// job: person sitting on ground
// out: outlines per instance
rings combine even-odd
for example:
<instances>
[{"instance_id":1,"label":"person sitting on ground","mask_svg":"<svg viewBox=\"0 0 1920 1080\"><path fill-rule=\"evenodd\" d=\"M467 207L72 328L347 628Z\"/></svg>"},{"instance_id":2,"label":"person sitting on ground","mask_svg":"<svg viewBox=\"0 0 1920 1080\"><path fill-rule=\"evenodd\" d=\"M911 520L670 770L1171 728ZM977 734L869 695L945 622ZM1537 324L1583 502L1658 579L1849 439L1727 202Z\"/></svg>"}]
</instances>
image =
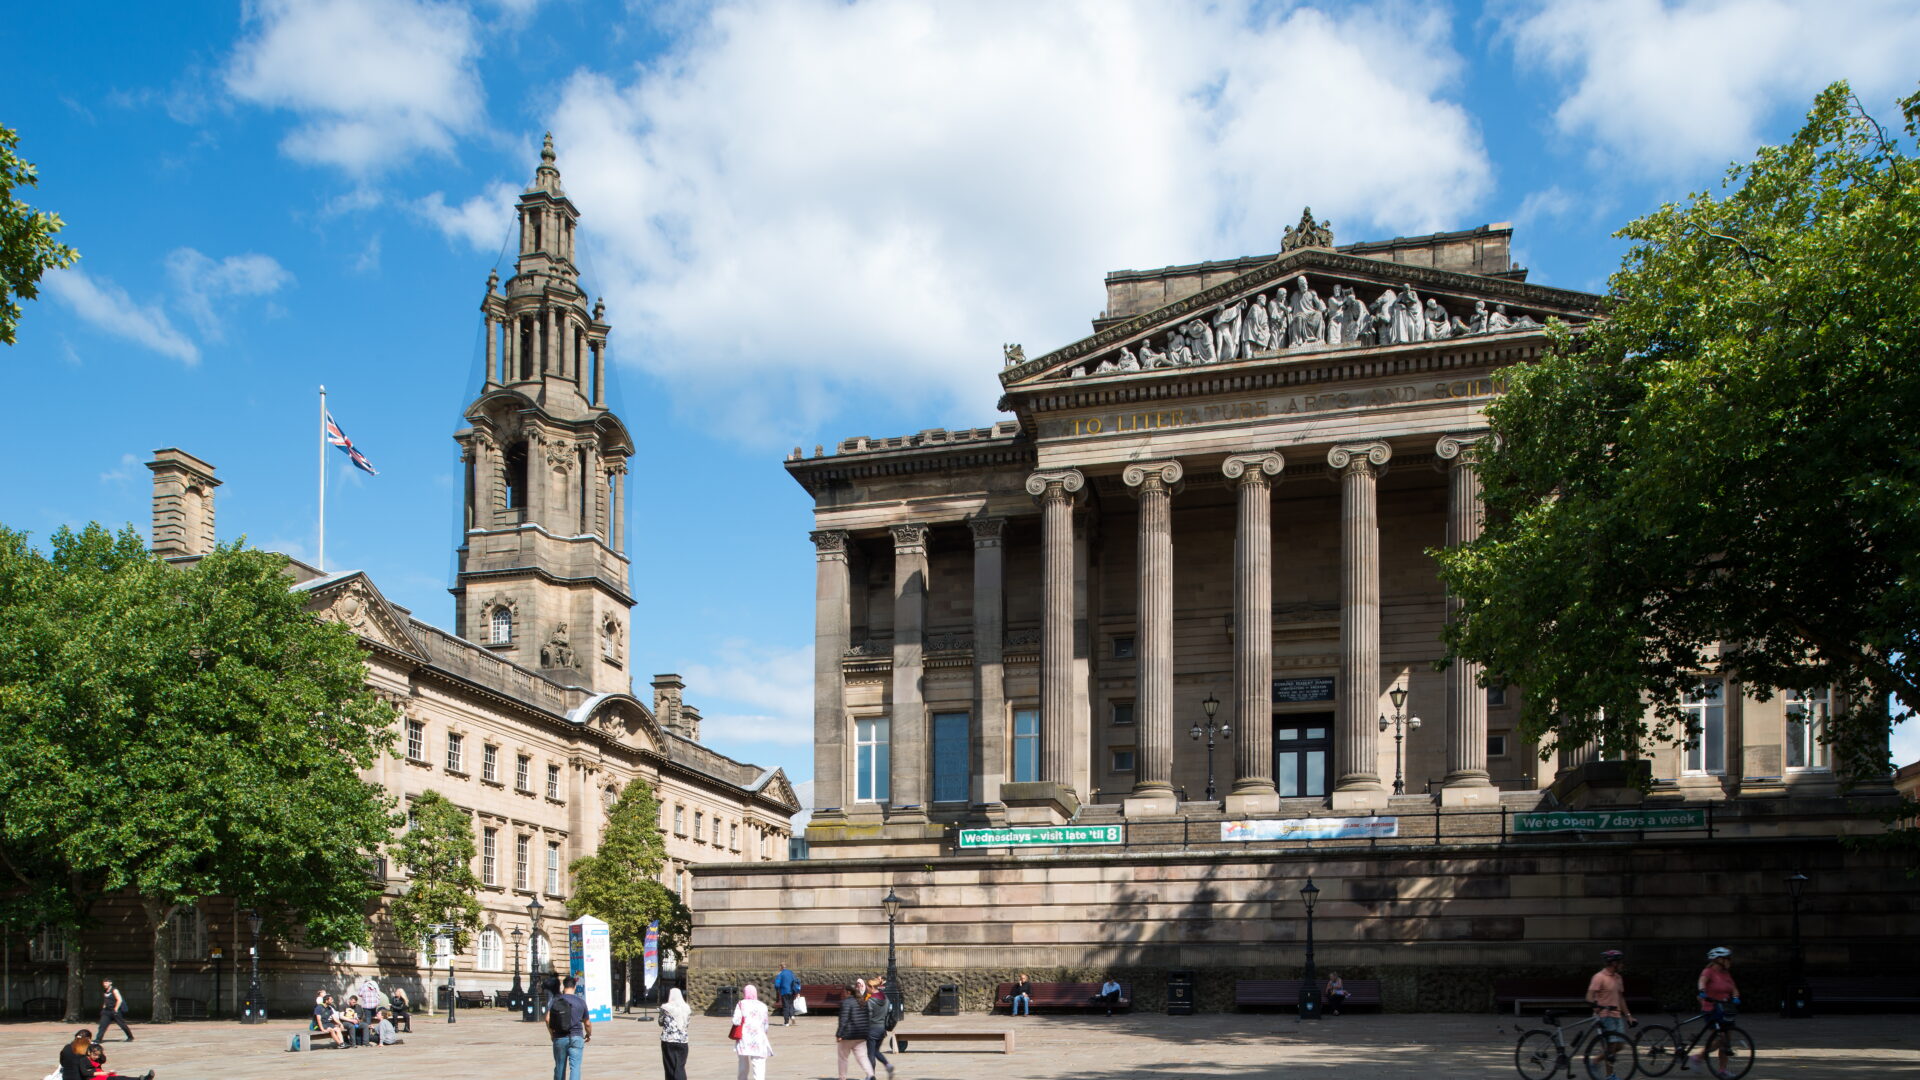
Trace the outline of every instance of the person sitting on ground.
<instances>
[{"instance_id":1,"label":"person sitting on ground","mask_svg":"<svg viewBox=\"0 0 1920 1080\"><path fill-rule=\"evenodd\" d=\"M397 1029L410 1034L410 1001L403 987L396 986L390 996L391 1018Z\"/></svg>"},{"instance_id":2,"label":"person sitting on ground","mask_svg":"<svg viewBox=\"0 0 1920 1080\"><path fill-rule=\"evenodd\" d=\"M1104 1003L1106 1007L1106 1015L1111 1016L1114 1006L1120 1001L1123 991L1122 985L1109 976L1102 985L1099 993L1094 1000L1096 1004Z\"/></svg>"},{"instance_id":3,"label":"person sitting on ground","mask_svg":"<svg viewBox=\"0 0 1920 1080\"><path fill-rule=\"evenodd\" d=\"M1349 996L1344 987L1344 983L1340 975L1336 972L1330 972L1325 985L1324 996L1328 1010L1331 1014L1336 1016L1340 1015L1340 1009Z\"/></svg>"},{"instance_id":4,"label":"person sitting on ground","mask_svg":"<svg viewBox=\"0 0 1920 1080\"><path fill-rule=\"evenodd\" d=\"M1010 1000L1010 1015L1021 1015L1023 1011L1027 1015L1031 1016L1031 983L1027 974L1021 972L1016 978Z\"/></svg>"},{"instance_id":5,"label":"person sitting on ground","mask_svg":"<svg viewBox=\"0 0 1920 1080\"><path fill-rule=\"evenodd\" d=\"M315 1005L311 1019L311 1025L315 1040L322 1036L328 1037L337 1048L345 1046L344 1033L338 1015L334 1009L330 995L323 995Z\"/></svg>"},{"instance_id":6,"label":"person sitting on ground","mask_svg":"<svg viewBox=\"0 0 1920 1080\"><path fill-rule=\"evenodd\" d=\"M59 1075L62 1080L107 1080L128 1075L107 1071L93 1059L94 1040L91 1032L83 1029L74 1036L71 1042L63 1047L59 1055ZM153 1080L155 1073L149 1069L140 1080ZM104 1053L100 1058L104 1062Z\"/></svg>"},{"instance_id":7,"label":"person sitting on ground","mask_svg":"<svg viewBox=\"0 0 1920 1080\"><path fill-rule=\"evenodd\" d=\"M374 1044L378 1046L388 1046L402 1043L393 1025L389 1011L381 1008L377 1013L378 1020L375 1029L375 1035Z\"/></svg>"}]
</instances>

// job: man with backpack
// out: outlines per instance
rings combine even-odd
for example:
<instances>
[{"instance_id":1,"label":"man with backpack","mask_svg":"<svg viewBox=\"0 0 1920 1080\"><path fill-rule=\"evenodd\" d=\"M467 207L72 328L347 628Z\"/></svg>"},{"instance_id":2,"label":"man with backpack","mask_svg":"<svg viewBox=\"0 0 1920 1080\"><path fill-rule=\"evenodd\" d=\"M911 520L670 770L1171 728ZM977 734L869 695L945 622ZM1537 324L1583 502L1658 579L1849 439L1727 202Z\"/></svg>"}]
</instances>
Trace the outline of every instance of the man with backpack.
<instances>
[{"instance_id":1,"label":"man with backpack","mask_svg":"<svg viewBox=\"0 0 1920 1080\"><path fill-rule=\"evenodd\" d=\"M547 1027L552 1040L554 1063L554 1080L568 1080L571 1068L571 1080L581 1080L584 1045L591 1040L591 1025L586 1001L578 993L578 979L570 975L563 980L561 991L550 1000L546 1019Z\"/></svg>"}]
</instances>

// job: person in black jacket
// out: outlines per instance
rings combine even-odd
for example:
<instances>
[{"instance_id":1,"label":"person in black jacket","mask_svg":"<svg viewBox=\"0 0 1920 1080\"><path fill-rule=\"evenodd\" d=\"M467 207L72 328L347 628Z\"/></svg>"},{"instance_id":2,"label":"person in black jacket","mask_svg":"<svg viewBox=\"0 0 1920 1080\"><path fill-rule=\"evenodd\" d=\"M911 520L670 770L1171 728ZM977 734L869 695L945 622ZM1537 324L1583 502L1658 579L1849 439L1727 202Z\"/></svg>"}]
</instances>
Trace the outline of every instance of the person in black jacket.
<instances>
[{"instance_id":1,"label":"person in black jacket","mask_svg":"<svg viewBox=\"0 0 1920 1080\"><path fill-rule=\"evenodd\" d=\"M867 1037L867 1053L870 1068L876 1076L882 1064L886 1067L889 1080L894 1076L894 1067L880 1050L888 1032L892 1006L886 992L886 979L882 976L870 982L867 1003L869 1023Z\"/></svg>"},{"instance_id":2,"label":"person in black jacket","mask_svg":"<svg viewBox=\"0 0 1920 1080\"><path fill-rule=\"evenodd\" d=\"M839 1007L836 1035L838 1064L838 1080L848 1080L847 1065L850 1056L860 1067L860 1080L872 1080L874 1073L867 1056L868 1033L870 1024L866 999L867 987L864 979L856 979L846 990Z\"/></svg>"},{"instance_id":3,"label":"person in black jacket","mask_svg":"<svg viewBox=\"0 0 1920 1080\"><path fill-rule=\"evenodd\" d=\"M128 1075L111 1072L101 1068L91 1055L93 1040L90 1033L82 1028L68 1045L62 1047L59 1056L59 1074L62 1080L107 1080ZM155 1073L149 1069L140 1080L153 1080Z\"/></svg>"}]
</instances>

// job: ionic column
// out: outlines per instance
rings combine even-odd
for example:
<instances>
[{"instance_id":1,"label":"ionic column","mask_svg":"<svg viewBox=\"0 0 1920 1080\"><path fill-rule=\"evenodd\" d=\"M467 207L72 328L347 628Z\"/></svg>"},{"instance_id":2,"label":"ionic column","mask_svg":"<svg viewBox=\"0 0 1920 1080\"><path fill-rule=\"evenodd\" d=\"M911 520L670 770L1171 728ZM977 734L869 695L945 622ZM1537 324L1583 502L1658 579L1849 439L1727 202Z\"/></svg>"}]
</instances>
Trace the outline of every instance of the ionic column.
<instances>
[{"instance_id":1,"label":"ionic column","mask_svg":"<svg viewBox=\"0 0 1920 1080\"><path fill-rule=\"evenodd\" d=\"M1489 780L1486 757L1487 732L1486 691L1479 683L1482 665L1457 659L1446 672L1448 703L1447 772L1441 794L1441 805L1472 805L1497 803L1498 793ZM1435 452L1448 476L1447 547L1469 544L1480 536L1484 518L1477 458L1481 445L1491 436L1485 432L1441 436ZM1445 603L1449 623L1456 619L1464 603L1450 592Z\"/></svg>"},{"instance_id":2,"label":"ionic column","mask_svg":"<svg viewBox=\"0 0 1920 1080\"><path fill-rule=\"evenodd\" d=\"M974 546L973 609L973 652L976 678L974 730L981 749L981 766L976 772L977 786L972 798L981 803L998 802L1006 773L1008 756L1003 657L1004 631L1004 518L980 517L969 520Z\"/></svg>"},{"instance_id":3,"label":"ionic column","mask_svg":"<svg viewBox=\"0 0 1920 1080\"><path fill-rule=\"evenodd\" d=\"M842 814L851 794L845 783L847 727L842 659L850 643L848 532L824 529L810 534L816 549L816 620L814 702L815 737L814 804L816 821L824 810Z\"/></svg>"},{"instance_id":4,"label":"ionic column","mask_svg":"<svg viewBox=\"0 0 1920 1080\"><path fill-rule=\"evenodd\" d=\"M499 337L498 326L492 314L483 312L483 321L485 341L486 384L491 385L501 381L498 365L499 359Z\"/></svg>"},{"instance_id":5,"label":"ionic column","mask_svg":"<svg viewBox=\"0 0 1920 1080\"><path fill-rule=\"evenodd\" d=\"M1043 534L1043 622L1041 660L1041 780L1071 791L1073 760L1074 544L1072 512L1075 493L1085 486L1081 472L1069 469L1033 473L1026 481L1026 490L1040 502Z\"/></svg>"},{"instance_id":6,"label":"ionic column","mask_svg":"<svg viewBox=\"0 0 1920 1080\"><path fill-rule=\"evenodd\" d=\"M1235 545L1234 601L1235 655L1232 721L1237 725L1235 748L1235 779L1226 805L1228 814L1271 813L1279 808L1273 773L1272 734L1272 591L1271 478L1280 476L1285 464L1281 453L1230 456L1223 464L1223 473L1237 489L1238 512Z\"/></svg>"},{"instance_id":7,"label":"ionic column","mask_svg":"<svg viewBox=\"0 0 1920 1080\"><path fill-rule=\"evenodd\" d=\"M1380 668L1379 551L1377 480L1392 451L1385 442L1376 442L1332 447L1327 460L1337 474L1342 491L1341 668L1338 679L1335 747L1337 780L1331 802L1335 808L1365 808L1385 806L1387 794L1379 779L1376 746Z\"/></svg>"},{"instance_id":8,"label":"ionic column","mask_svg":"<svg viewBox=\"0 0 1920 1080\"><path fill-rule=\"evenodd\" d=\"M1137 775L1132 794L1125 802L1125 813L1130 817L1142 814L1175 813L1178 807L1172 784L1173 725L1172 560L1170 499L1184 472L1178 461L1130 464L1123 472L1123 481L1135 490L1140 504L1138 531L1138 642Z\"/></svg>"},{"instance_id":9,"label":"ionic column","mask_svg":"<svg viewBox=\"0 0 1920 1080\"><path fill-rule=\"evenodd\" d=\"M922 688L924 632L928 573L927 542L929 527L923 523L904 523L891 527L894 544L894 615L892 661L891 747L891 805L898 807L911 807L924 816L927 793L926 715Z\"/></svg>"}]
</instances>

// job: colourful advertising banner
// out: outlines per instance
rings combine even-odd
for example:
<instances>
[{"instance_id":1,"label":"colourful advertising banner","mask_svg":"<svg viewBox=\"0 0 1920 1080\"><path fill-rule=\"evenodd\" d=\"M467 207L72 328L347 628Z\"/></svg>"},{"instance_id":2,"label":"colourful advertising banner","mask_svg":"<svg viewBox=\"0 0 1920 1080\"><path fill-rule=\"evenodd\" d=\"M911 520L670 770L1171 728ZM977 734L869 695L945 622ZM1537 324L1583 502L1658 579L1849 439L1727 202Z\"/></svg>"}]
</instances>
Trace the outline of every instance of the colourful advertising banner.
<instances>
[{"instance_id":1,"label":"colourful advertising banner","mask_svg":"<svg viewBox=\"0 0 1920 1080\"><path fill-rule=\"evenodd\" d=\"M644 937L644 989L650 990L657 980L659 972L659 924L657 920L650 923Z\"/></svg>"},{"instance_id":2,"label":"colourful advertising banner","mask_svg":"<svg viewBox=\"0 0 1920 1080\"><path fill-rule=\"evenodd\" d=\"M1226 841L1268 841L1391 838L1397 836L1397 817L1334 818L1328 817L1269 819L1249 821L1227 821L1221 823L1221 840Z\"/></svg>"},{"instance_id":3,"label":"colourful advertising banner","mask_svg":"<svg viewBox=\"0 0 1920 1080\"><path fill-rule=\"evenodd\" d=\"M1704 808L1688 809L1675 808L1650 810L1525 812L1513 815L1513 832L1519 833L1572 832L1600 832L1706 828L1706 812Z\"/></svg>"},{"instance_id":4,"label":"colourful advertising banner","mask_svg":"<svg viewBox=\"0 0 1920 1080\"><path fill-rule=\"evenodd\" d=\"M579 994L588 1003L588 1020L610 1022L612 1017L610 946L609 928L605 922L590 916L584 916L568 925L570 973L580 981Z\"/></svg>"},{"instance_id":5,"label":"colourful advertising banner","mask_svg":"<svg viewBox=\"0 0 1920 1080\"><path fill-rule=\"evenodd\" d=\"M1123 842L1123 825L1058 826L969 829L960 831L958 847L964 849L1011 847L1115 845Z\"/></svg>"}]
</instances>

